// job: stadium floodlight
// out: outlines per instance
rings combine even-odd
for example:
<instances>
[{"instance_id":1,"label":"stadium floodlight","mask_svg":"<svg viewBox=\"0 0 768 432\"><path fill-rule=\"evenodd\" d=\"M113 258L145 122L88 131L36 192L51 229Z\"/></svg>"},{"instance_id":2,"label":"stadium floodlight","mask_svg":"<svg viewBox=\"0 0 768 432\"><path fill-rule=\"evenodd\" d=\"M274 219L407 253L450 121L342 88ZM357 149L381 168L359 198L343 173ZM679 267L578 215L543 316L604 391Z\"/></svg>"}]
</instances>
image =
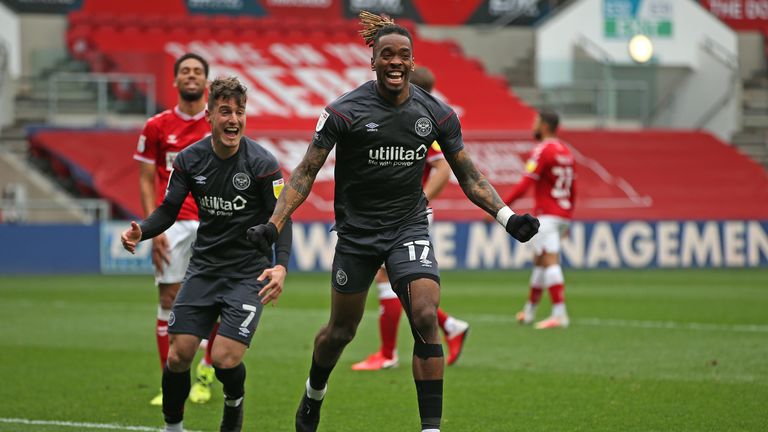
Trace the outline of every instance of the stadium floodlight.
<instances>
[{"instance_id":1,"label":"stadium floodlight","mask_svg":"<svg viewBox=\"0 0 768 432\"><path fill-rule=\"evenodd\" d=\"M653 56L653 44L650 38L642 34L637 34L631 38L628 45L629 54L633 61L640 64L647 63Z\"/></svg>"}]
</instances>

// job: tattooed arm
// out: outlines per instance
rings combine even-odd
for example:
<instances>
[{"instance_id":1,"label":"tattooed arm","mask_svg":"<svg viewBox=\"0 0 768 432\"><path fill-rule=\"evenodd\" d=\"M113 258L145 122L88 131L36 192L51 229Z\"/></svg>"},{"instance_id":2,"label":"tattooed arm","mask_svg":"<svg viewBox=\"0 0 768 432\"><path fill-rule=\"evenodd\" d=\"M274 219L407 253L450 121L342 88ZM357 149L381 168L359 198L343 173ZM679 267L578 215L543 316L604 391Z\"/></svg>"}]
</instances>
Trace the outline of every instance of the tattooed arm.
<instances>
[{"instance_id":1,"label":"tattooed arm","mask_svg":"<svg viewBox=\"0 0 768 432\"><path fill-rule=\"evenodd\" d=\"M317 174L320 169L326 160L331 150L319 146L311 143L305 155L299 164L292 172L288 183L280 195L270 221L276 226L278 230L282 230L284 225L294 211L303 203L310 193Z\"/></svg>"},{"instance_id":2,"label":"tattooed arm","mask_svg":"<svg viewBox=\"0 0 768 432\"><path fill-rule=\"evenodd\" d=\"M495 218L499 210L506 205L494 188L485 177L475 166L465 148L453 154L446 153L445 157L457 178L462 189L466 196L476 205Z\"/></svg>"}]
</instances>

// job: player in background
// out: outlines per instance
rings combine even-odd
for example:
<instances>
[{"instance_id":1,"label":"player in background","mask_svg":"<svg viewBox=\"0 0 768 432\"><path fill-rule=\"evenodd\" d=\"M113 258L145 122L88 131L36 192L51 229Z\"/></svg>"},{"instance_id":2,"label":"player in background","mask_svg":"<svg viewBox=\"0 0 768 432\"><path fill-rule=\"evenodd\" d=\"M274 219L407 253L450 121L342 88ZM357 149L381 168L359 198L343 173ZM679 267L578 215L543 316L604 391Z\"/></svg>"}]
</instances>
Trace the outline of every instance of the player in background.
<instances>
[{"instance_id":1,"label":"player in background","mask_svg":"<svg viewBox=\"0 0 768 432\"><path fill-rule=\"evenodd\" d=\"M287 221L286 228L276 240L274 255L271 248L256 248L248 238L251 225L267 223L283 186L283 180L279 165L274 156L254 141L243 135L246 124L246 89L235 77L215 79L211 84L206 116L213 134L181 150L173 164L173 170L162 204L140 224L134 222L122 233L121 240L125 249L134 253L137 242L158 236L171 226L179 215L187 197L191 193L199 207L200 223L190 262L181 288L172 309L169 322L170 346L167 363L163 371L163 410L166 432L183 432L184 404L190 390L190 368L199 344L211 331L218 317L221 323L212 346L212 358L216 378L223 384L224 406L220 432L238 432L242 430L246 370L242 359L252 339L264 305L277 300L282 291L291 249L291 222Z\"/></svg>"},{"instance_id":2,"label":"player in background","mask_svg":"<svg viewBox=\"0 0 768 432\"><path fill-rule=\"evenodd\" d=\"M332 268L330 318L316 335L309 374L295 418L296 432L315 432L319 426L321 406L327 391L327 382L345 347L353 339L364 312L367 293L377 271L384 264L409 320L414 339L413 370L422 432L439 432L442 413L444 358L437 319L440 291L438 266L428 232L427 207L422 182L427 150L435 140L439 143L464 192L473 203L495 217L508 233L520 241L528 241L538 230L538 221L530 215L517 215L507 207L487 180L476 168L464 148L459 120L451 108L422 89L409 83L409 75L414 67L412 38L408 30L383 17L362 11L363 36L367 45L372 47L371 67L376 73L376 80L367 82L330 103L320 114L313 139L302 160L294 170L269 222L254 228L253 241L265 248L289 227L283 225L308 196L318 172L335 146L336 152L334 206L338 238ZM357 430L366 430L373 425L361 425ZM403 405L399 399L391 403Z\"/></svg>"},{"instance_id":3,"label":"player in background","mask_svg":"<svg viewBox=\"0 0 768 432\"><path fill-rule=\"evenodd\" d=\"M353 364L352 370L378 370L397 366L398 360L396 349L397 334L402 310L397 294L393 291L385 268L380 268L375 277L375 282L378 289L379 301L379 332L381 340L381 346L379 350L360 362ZM428 149L422 182L424 193L428 202L432 202L449 182L451 170L437 142L433 142ZM469 331L468 323L448 315L443 309L438 307L438 322L446 341L449 353L446 361L448 365L454 364L458 359ZM417 67L410 73L410 82L431 93L434 86L435 80L433 73L427 67ZM430 208L428 208L428 216L431 224L433 216Z\"/></svg>"},{"instance_id":4,"label":"player in background","mask_svg":"<svg viewBox=\"0 0 768 432\"><path fill-rule=\"evenodd\" d=\"M180 151L209 134L210 126L205 118L205 95L209 65L201 56L191 53L179 56L174 65L174 86L178 92L178 101L176 106L149 119L143 128L134 157L140 164L140 195L145 217L149 216L163 200L174 159ZM172 228L152 239L152 261L155 268L155 281L160 295L156 322L156 339L160 359L161 371L165 366L169 348L168 318L188 265L199 222L198 209L192 197L188 195ZM190 401L203 404L211 399L210 387L214 379L214 371L211 365L211 347L216 334L216 326L210 334L204 357L196 369L197 378L190 394ZM162 392L151 400L151 405L162 406Z\"/></svg>"},{"instance_id":5,"label":"player in background","mask_svg":"<svg viewBox=\"0 0 768 432\"><path fill-rule=\"evenodd\" d=\"M548 290L552 303L551 317L534 324L536 329L565 328L570 324L565 304L564 287L564 278L559 258L562 237L566 236L574 212L575 185L574 158L568 146L557 138L559 116L553 111L541 110L534 123L534 138L539 141L526 165L526 172L521 181L511 192L505 200L509 206L524 194L530 186L535 185L535 206L534 213L540 221L539 233L532 240L535 253L533 270L531 275L529 297L522 311L518 312L516 318L522 324L531 324L535 321L536 310L544 289Z\"/></svg>"}]
</instances>

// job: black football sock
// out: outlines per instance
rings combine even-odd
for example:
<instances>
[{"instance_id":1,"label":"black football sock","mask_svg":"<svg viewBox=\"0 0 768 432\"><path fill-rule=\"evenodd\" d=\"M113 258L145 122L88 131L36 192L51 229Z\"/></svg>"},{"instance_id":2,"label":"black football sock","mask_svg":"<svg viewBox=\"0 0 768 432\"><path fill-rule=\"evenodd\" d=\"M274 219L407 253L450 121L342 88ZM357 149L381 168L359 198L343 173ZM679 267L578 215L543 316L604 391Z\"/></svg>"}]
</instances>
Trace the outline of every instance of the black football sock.
<instances>
[{"instance_id":1,"label":"black football sock","mask_svg":"<svg viewBox=\"0 0 768 432\"><path fill-rule=\"evenodd\" d=\"M222 368L214 367L217 379L222 383L225 396L225 403L233 401L238 401L234 406L240 403L240 399L244 396L244 386L246 375L246 368L242 362L235 367L226 369Z\"/></svg>"},{"instance_id":2,"label":"black football sock","mask_svg":"<svg viewBox=\"0 0 768 432\"><path fill-rule=\"evenodd\" d=\"M329 376L335 366L335 365L328 367L324 367L318 364L315 359L313 353L311 366L309 376L309 384L312 389L322 391L325 387L329 378Z\"/></svg>"},{"instance_id":3,"label":"black football sock","mask_svg":"<svg viewBox=\"0 0 768 432\"><path fill-rule=\"evenodd\" d=\"M163 370L162 380L163 402L162 409L166 423L173 424L183 421L184 404L190 392L191 385L190 370L178 373L172 372L166 365Z\"/></svg>"},{"instance_id":4,"label":"black football sock","mask_svg":"<svg viewBox=\"0 0 768 432\"><path fill-rule=\"evenodd\" d=\"M415 380L418 399L418 404L422 427L422 430L435 429L439 430L440 426L442 411L443 381L441 378L440 380Z\"/></svg>"}]
</instances>

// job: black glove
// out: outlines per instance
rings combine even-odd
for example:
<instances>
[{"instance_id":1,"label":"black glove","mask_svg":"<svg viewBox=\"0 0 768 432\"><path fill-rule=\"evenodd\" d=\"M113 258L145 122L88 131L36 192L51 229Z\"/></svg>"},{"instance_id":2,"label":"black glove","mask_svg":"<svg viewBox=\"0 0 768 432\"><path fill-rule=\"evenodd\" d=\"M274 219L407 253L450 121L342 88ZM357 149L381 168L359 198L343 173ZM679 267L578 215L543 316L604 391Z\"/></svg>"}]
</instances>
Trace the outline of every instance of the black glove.
<instances>
[{"instance_id":1,"label":"black glove","mask_svg":"<svg viewBox=\"0 0 768 432\"><path fill-rule=\"evenodd\" d=\"M521 216L514 214L508 219L505 229L512 237L521 242L526 242L532 238L538 231L540 224L538 219L529 214L525 214Z\"/></svg>"},{"instance_id":2,"label":"black glove","mask_svg":"<svg viewBox=\"0 0 768 432\"><path fill-rule=\"evenodd\" d=\"M247 230L247 239L253 243L259 252L266 256L270 255L269 252L272 245L276 240L278 236L278 231L276 226L271 222L270 223L253 226Z\"/></svg>"}]
</instances>

